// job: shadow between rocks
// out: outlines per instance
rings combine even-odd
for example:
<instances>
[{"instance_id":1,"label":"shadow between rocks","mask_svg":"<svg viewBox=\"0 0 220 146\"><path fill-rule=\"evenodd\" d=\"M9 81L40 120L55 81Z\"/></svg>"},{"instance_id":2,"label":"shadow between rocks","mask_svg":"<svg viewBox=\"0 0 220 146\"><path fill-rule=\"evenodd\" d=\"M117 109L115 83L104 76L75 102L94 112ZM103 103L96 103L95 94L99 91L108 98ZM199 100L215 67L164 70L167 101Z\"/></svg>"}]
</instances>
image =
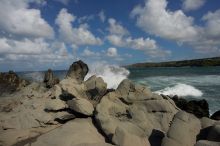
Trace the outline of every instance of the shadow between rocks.
<instances>
[{"instance_id":1,"label":"shadow between rocks","mask_svg":"<svg viewBox=\"0 0 220 146\"><path fill-rule=\"evenodd\" d=\"M151 145L152 146L161 146L162 140L164 137L165 136L163 132L159 131L160 130L153 129L151 134L148 140L149 140L149 141Z\"/></svg>"}]
</instances>

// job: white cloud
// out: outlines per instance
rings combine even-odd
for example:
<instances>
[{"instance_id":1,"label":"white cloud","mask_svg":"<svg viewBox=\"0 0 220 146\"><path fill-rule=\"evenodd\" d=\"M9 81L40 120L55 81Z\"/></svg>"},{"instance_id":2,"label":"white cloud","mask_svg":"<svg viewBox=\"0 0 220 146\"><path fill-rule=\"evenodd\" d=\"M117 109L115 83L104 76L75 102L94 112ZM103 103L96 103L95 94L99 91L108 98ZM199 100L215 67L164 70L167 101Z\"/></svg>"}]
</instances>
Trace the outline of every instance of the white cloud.
<instances>
[{"instance_id":1,"label":"white cloud","mask_svg":"<svg viewBox=\"0 0 220 146\"><path fill-rule=\"evenodd\" d=\"M196 36L197 36L197 27L193 25L194 19L191 17L186 16L181 10L174 11L170 11L166 9L167 7L167 1L165 0L147 0L144 7L140 6L135 7L131 13L131 16L137 18L137 25L141 28L146 32L165 38L178 41L183 42L190 40Z\"/></svg>"},{"instance_id":2,"label":"white cloud","mask_svg":"<svg viewBox=\"0 0 220 146\"><path fill-rule=\"evenodd\" d=\"M148 56L155 57L164 57L169 55L172 53L169 51L160 49L155 40L152 39L148 37L149 38L138 37L140 38L133 38L130 36L128 35L130 34L126 28L125 28L120 24L116 22L116 20L111 18L110 20L109 18L109 29L108 29L110 34L107 37L108 41L114 45L118 47L124 47L133 49L138 50L144 51Z\"/></svg>"},{"instance_id":3,"label":"white cloud","mask_svg":"<svg viewBox=\"0 0 220 146\"><path fill-rule=\"evenodd\" d=\"M117 49L113 47L111 47L107 49L107 56L110 57L117 57L118 56Z\"/></svg>"},{"instance_id":4,"label":"white cloud","mask_svg":"<svg viewBox=\"0 0 220 146\"><path fill-rule=\"evenodd\" d=\"M205 0L183 0L183 4L182 7L185 11L196 10L203 6L205 4Z\"/></svg>"},{"instance_id":5,"label":"white cloud","mask_svg":"<svg viewBox=\"0 0 220 146\"><path fill-rule=\"evenodd\" d=\"M40 10L36 9L29 9L29 5L28 1L22 0L11 1L7 0L1 0L0 3L0 29L2 30L9 35L23 37L42 37L49 38L53 37L54 34L53 29L41 16L41 14Z\"/></svg>"},{"instance_id":6,"label":"white cloud","mask_svg":"<svg viewBox=\"0 0 220 146\"><path fill-rule=\"evenodd\" d=\"M106 17L104 11L102 9L98 14L99 17L102 22L105 22Z\"/></svg>"},{"instance_id":7,"label":"white cloud","mask_svg":"<svg viewBox=\"0 0 220 146\"><path fill-rule=\"evenodd\" d=\"M87 48L83 50L85 51L82 52L82 56L87 57L96 57L100 56L100 53L98 52L94 52L92 51Z\"/></svg>"},{"instance_id":8,"label":"white cloud","mask_svg":"<svg viewBox=\"0 0 220 146\"><path fill-rule=\"evenodd\" d=\"M76 16L73 15L67 12L67 11L68 10L63 8L59 13L55 21L55 22L59 27L60 38L64 40L66 42L72 44L76 46L83 45L98 45L102 44L102 42L100 38L96 37L89 31L89 27L88 24L82 24L78 26L80 27L73 27L72 24L76 19Z\"/></svg>"},{"instance_id":9,"label":"white cloud","mask_svg":"<svg viewBox=\"0 0 220 146\"><path fill-rule=\"evenodd\" d=\"M117 22L116 21L115 19L111 18L108 19L109 25L110 25L108 29L111 34L116 34L117 35L124 36L129 34L128 30L126 29L121 25Z\"/></svg>"},{"instance_id":10,"label":"white cloud","mask_svg":"<svg viewBox=\"0 0 220 146\"><path fill-rule=\"evenodd\" d=\"M62 65L70 63L74 59L73 55L69 54L68 52L65 44L61 42L57 42L55 41L51 43L46 42L44 39L40 38L36 39L31 39L33 40L27 39L17 40L5 38L3 37L4 38L0 38L0 64L4 64L5 68L5 69L13 67L12 69L26 70L47 69L48 67L52 67L54 64L59 65L63 64Z\"/></svg>"},{"instance_id":11,"label":"white cloud","mask_svg":"<svg viewBox=\"0 0 220 146\"><path fill-rule=\"evenodd\" d=\"M196 52L216 55L220 55L220 28L217 26L220 26L220 10L216 10L215 12L210 12L203 16L202 19L205 25L201 26L196 25L193 17L186 16L182 10L171 11L167 9L167 0L147 0L144 6L136 6L131 13L131 16L137 18L137 25L146 32L169 40L173 40L180 44L188 45L195 49Z\"/></svg>"}]
</instances>

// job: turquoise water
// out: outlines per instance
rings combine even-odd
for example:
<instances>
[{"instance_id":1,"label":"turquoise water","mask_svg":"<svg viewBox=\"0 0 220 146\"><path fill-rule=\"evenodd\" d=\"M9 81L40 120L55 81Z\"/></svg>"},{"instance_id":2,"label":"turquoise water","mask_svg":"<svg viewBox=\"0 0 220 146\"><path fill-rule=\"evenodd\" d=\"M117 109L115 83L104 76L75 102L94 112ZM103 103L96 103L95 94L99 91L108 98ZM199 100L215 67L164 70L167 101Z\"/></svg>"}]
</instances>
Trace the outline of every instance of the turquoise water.
<instances>
[{"instance_id":1,"label":"turquoise water","mask_svg":"<svg viewBox=\"0 0 220 146\"><path fill-rule=\"evenodd\" d=\"M105 68L101 67L89 73L90 75L95 74L102 77L108 83L109 87L117 87L121 80L125 78L128 78L132 80L137 83L143 84L147 86L154 92L166 94L170 95L174 95L176 94L184 98L193 99L205 99L208 101L210 109L210 114L220 109L220 67L182 67L178 68L174 67L164 68L131 68L127 70L113 67ZM30 80L34 80L41 81L43 80L44 72L27 72L23 73L18 73L23 77ZM55 75L61 79L65 77L67 71L54 71Z\"/></svg>"}]
</instances>

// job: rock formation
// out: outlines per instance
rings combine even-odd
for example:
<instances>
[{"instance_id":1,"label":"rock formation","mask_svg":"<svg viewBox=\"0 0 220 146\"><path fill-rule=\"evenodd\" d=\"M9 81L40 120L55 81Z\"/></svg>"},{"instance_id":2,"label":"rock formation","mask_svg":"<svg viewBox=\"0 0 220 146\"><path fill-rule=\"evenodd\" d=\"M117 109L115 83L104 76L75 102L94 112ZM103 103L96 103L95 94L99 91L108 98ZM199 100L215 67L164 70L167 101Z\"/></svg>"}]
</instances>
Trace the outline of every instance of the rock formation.
<instances>
[{"instance_id":1,"label":"rock formation","mask_svg":"<svg viewBox=\"0 0 220 146\"><path fill-rule=\"evenodd\" d=\"M68 71L66 76L74 79L79 82L81 82L85 79L84 78L88 72L89 70L87 64L86 64L80 60L78 61L73 63L70 67Z\"/></svg>"},{"instance_id":2,"label":"rock formation","mask_svg":"<svg viewBox=\"0 0 220 146\"><path fill-rule=\"evenodd\" d=\"M114 145L121 146L213 146L219 146L220 142L220 121L210 119L197 112L191 114L181 110L185 103L188 107L188 102L182 100L180 105L167 96L163 96L153 93L146 87L142 85L134 83L127 79L122 81L116 90L111 90L107 89L107 85L102 78L95 76L91 76L88 80L83 81L88 71L87 65L81 61L77 61L72 64L67 74L65 79L61 80L58 84L51 86L52 88L48 89L40 83L33 83L27 86L18 92L6 97L0 97L0 145L5 146L29 146L27 145L37 146L110 146ZM196 107L201 108L206 107L206 102L195 102L191 103L193 111ZM45 78L49 81L52 77L49 71ZM199 115L200 119L192 114Z\"/></svg>"},{"instance_id":3,"label":"rock formation","mask_svg":"<svg viewBox=\"0 0 220 146\"><path fill-rule=\"evenodd\" d=\"M52 88L55 84L59 83L59 79L55 77L51 69L47 69L49 70L46 72L45 71L44 82L45 83L47 88Z\"/></svg>"},{"instance_id":4,"label":"rock formation","mask_svg":"<svg viewBox=\"0 0 220 146\"><path fill-rule=\"evenodd\" d=\"M13 92L18 90L22 88L23 87L24 87L29 83L25 80L20 78L15 72L11 71L7 72L9 73L0 73L0 96L3 93L13 93Z\"/></svg>"},{"instance_id":5,"label":"rock formation","mask_svg":"<svg viewBox=\"0 0 220 146\"><path fill-rule=\"evenodd\" d=\"M208 103L205 99L199 100L191 100L187 101L186 99L178 97L179 96L172 96L174 97L170 97L180 109L192 114L193 114L197 117L200 118L205 117L209 117L209 108ZM164 96L166 95L161 95Z\"/></svg>"}]
</instances>

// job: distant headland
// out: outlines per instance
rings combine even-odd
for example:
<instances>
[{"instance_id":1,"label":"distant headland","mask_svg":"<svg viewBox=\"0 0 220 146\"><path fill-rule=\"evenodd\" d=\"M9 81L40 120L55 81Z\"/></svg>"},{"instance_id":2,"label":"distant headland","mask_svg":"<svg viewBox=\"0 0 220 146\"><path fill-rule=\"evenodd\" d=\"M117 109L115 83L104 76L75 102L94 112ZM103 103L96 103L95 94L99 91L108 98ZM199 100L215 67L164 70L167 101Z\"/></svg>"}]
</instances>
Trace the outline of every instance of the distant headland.
<instances>
[{"instance_id":1,"label":"distant headland","mask_svg":"<svg viewBox=\"0 0 220 146\"><path fill-rule=\"evenodd\" d=\"M141 68L148 67L187 67L185 66L195 67L212 66L220 66L220 57L212 57L214 58L210 58L196 59L190 60L174 61L162 62L154 63L156 62L152 63L153 62L138 63L125 66L127 67Z\"/></svg>"}]
</instances>

